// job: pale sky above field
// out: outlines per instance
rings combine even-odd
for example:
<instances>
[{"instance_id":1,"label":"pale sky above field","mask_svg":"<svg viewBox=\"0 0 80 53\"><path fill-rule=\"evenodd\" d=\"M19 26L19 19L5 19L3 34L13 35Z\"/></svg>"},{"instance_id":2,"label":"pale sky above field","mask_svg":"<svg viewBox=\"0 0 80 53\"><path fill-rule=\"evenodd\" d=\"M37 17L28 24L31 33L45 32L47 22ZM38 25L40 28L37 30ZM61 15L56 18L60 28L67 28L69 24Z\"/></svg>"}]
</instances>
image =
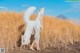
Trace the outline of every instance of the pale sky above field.
<instances>
[{"instance_id":1,"label":"pale sky above field","mask_svg":"<svg viewBox=\"0 0 80 53\"><path fill-rule=\"evenodd\" d=\"M14 10L18 12L21 12L25 10L29 7L31 6L35 6L37 8L36 12L37 12L39 8L44 7L45 9L45 15L55 16L62 15L63 15L69 18L80 19L80 2L79 1L75 2L69 2L65 0L0 0L0 10L6 10L13 11Z\"/></svg>"}]
</instances>

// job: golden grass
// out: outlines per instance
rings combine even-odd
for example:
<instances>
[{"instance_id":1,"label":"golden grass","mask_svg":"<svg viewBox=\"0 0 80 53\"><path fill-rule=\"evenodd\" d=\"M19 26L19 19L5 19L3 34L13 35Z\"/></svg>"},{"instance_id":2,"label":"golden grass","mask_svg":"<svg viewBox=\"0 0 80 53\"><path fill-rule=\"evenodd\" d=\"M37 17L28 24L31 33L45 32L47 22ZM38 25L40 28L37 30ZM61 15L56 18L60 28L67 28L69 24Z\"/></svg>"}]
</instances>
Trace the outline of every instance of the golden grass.
<instances>
[{"instance_id":1,"label":"golden grass","mask_svg":"<svg viewBox=\"0 0 80 53\"><path fill-rule=\"evenodd\" d=\"M77 24L71 23L69 21L65 20L61 20L57 18L48 16L44 16L43 18L44 22L44 28L45 29L41 30L41 32L40 47L43 48L55 46L58 46L60 44L67 45L65 44L72 43L72 45L74 41L78 41L76 42L80 41L80 26L75 25ZM19 39L21 35L22 31L26 30L25 29L25 26L24 27L20 32L18 29L21 25L25 25L25 24L23 20L22 15L21 13L11 12L0 12L0 47L4 47L9 48L13 47L18 43L16 43ZM33 21L35 19L36 15L32 15L31 18Z\"/></svg>"}]
</instances>

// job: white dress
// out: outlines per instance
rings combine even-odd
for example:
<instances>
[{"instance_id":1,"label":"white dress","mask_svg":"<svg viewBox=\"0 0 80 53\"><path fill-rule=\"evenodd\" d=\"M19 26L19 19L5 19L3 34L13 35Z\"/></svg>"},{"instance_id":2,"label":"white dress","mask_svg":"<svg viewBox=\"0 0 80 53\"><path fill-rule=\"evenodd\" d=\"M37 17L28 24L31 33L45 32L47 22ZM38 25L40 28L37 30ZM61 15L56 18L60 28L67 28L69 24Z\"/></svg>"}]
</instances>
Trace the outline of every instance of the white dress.
<instances>
[{"instance_id":1,"label":"white dress","mask_svg":"<svg viewBox=\"0 0 80 53\"><path fill-rule=\"evenodd\" d=\"M34 25L34 21L32 21L30 20L30 16L33 14L36 9L36 7L29 7L24 13L24 17L23 17L25 24L26 22L26 27L23 37L22 35L21 45L28 45L30 43L30 39L31 35Z\"/></svg>"}]
</instances>

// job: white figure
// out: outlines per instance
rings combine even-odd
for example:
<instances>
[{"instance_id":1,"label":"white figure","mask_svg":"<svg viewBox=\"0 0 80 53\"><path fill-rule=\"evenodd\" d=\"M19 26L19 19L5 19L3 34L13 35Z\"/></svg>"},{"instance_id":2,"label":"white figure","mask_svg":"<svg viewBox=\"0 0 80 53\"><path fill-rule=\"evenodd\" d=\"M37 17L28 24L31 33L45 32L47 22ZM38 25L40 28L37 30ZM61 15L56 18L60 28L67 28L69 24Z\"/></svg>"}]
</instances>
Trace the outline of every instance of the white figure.
<instances>
[{"instance_id":1,"label":"white figure","mask_svg":"<svg viewBox=\"0 0 80 53\"><path fill-rule=\"evenodd\" d=\"M35 21L32 21L28 18L30 18L30 14L31 16L36 8L34 7L29 7L31 8L27 8L29 9L25 11L27 12L24 13L24 21L25 21L27 26L26 27L24 35L22 37L21 45L26 45L30 44L30 38L34 27L35 33L34 37L35 39L32 43L32 45L30 45L30 49L33 50L34 50L33 47L34 42L35 42L37 46L37 50L40 50L39 46L40 34L40 28L43 28L43 17L42 19L44 12L44 8L41 8L39 12L38 11L38 15ZM28 13L29 11L29 15Z\"/></svg>"},{"instance_id":2,"label":"white figure","mask_svg":"<svg viewBox=\"0 0 80 53\"><path fill-rule=\"evenodd\" d=\"M34 37L35 39L32 44L30 48L30 49L34 50L33 47L34 41L36 43L37 49L38 50L40 50L39 44L40 40L40 33L41 27L43 30L43 20L44 8L41 8L38 13L38 15L35 21L35 27L34 25L35 35Z\"/></svg>"},{"instance_id":3,"label":"white figure","mask_svg":"<svg viewBox=\"0 0 80 53\"><path fill-rule=\"evenodd\" d=\"M26 24L27 25L23 36L22 35L21 46L24 45L28 45L30 43L30 39L32 31L34 25L34 21L30 21L30 17L34 12L36 9L36 7L30 7L25 11L24 16L23 18Z\"/></svg>"}]
</instances>

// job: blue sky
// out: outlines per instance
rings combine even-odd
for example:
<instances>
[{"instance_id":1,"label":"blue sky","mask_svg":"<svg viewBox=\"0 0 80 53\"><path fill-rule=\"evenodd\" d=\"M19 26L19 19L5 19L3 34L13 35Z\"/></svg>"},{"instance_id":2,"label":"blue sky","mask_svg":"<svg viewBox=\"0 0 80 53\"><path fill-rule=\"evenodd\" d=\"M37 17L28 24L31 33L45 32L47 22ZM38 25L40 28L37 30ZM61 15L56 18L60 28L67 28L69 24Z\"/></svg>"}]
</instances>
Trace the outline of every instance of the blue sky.
<instances>
[{"instance_id":1,"label":"blue sky","mask_svg":"<svg viewBox=\"0 0 80 53\"><path fill-rule=\"evenodd\" d=\"M80 2L69 2L66 0L0 0L0 10L6 10L13 11L14 10L18 12L21 12L25 10L29 7L31 6L35 6L37 8L36 12L37 12L39 8L44 7L45 9L45 15L55 16L62 15L67 16L65 17L71 18L80 19Z\"/></svg>"}]
</instances>

